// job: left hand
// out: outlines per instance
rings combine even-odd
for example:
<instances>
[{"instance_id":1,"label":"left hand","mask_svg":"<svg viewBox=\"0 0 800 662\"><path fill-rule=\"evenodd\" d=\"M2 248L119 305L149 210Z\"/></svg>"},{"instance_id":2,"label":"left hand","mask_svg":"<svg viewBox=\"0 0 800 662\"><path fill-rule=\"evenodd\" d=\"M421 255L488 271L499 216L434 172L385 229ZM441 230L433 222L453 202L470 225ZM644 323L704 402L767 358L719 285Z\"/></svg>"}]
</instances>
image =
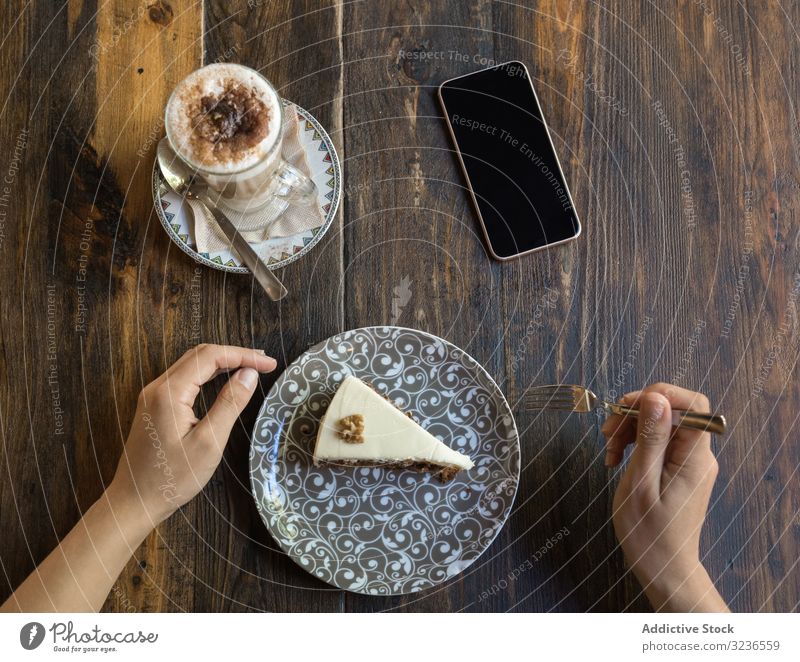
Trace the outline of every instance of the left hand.
<instances>
[{"instance_id":1,"label":"left hand","mask_svg":"<svg viewBox=\"0 0 800 662\"><path fill-rule=\"evenodd\" d=\"M260 373L273 371L277 362L259 350L230 346L200 345L188 351L163 374L145 387L140 394L133 423L113 480L107 492L117 506L133 509L154 527L195 496L210 479L219 463L233 426L255 391ZM192 408L201 386L222 372L237 369L222 389L205 417L197 421Z\"/></svg>"}]
</instances>

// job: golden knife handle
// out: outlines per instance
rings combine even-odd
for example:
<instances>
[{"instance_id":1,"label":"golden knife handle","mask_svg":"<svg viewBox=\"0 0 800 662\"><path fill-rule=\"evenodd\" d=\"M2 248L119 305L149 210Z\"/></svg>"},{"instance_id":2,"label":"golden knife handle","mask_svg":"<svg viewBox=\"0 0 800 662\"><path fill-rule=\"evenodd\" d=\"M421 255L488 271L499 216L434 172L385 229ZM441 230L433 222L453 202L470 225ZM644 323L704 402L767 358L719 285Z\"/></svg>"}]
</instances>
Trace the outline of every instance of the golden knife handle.
<instances>
[{"instance_id":1,"label":"golden knife handle","mask_svg":"<svg viewBox=\"0 0 800 662\"><path fill-rule=\"evenodd\" d=\"M726 431L726 421L724 416L698 412L689 410L680 410L674 409L672 412L672 425L675 427L686 428L722 434ZM638 418L639 410L618 404L610 404L610 408L613 413L628 416L633 416Z\"/></svg>"}]
</instances>

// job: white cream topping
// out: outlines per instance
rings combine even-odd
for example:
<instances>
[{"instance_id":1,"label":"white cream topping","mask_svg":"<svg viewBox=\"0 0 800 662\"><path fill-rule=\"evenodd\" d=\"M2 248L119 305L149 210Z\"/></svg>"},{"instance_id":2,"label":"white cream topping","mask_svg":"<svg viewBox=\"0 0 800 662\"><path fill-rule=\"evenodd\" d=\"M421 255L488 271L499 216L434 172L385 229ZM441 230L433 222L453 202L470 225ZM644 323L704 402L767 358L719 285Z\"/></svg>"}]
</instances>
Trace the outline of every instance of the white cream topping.
<instances>
[{"instance_id":1,"label":"white cream topping","mask_svg":"<svg viewBox=\"0 0 800 662\"><path fill-rule=\"evenodd\" d=\"M475 466L469 457L447 446L357 378L348 375L339 387L320 425L314 454L315 458L329 461L342 460L357 460L381 462L410 461L428 462L441 465L453 465L467 470ZM340 438L338 420L356 414L363 416L364 422L363 443L348 443Z\"/></svg>"},{"instance_id":2,"label":"white cream topping","mask_svg":"<svg viewBox=\"0 0 800 662\"><path fill-rule=\"evenodd\" d=\"M210 165L214 172L226 173L239 171L251 167L271 151L278 137L280 129L280 100L271 86L255 71L245 66L229 63L214 63L196 70L179 83L171 97L165 113L170 138L177 153L190 163L196 165L202 165L194 152L191 141L194 119L193 115L195 107L201 97L208 96L216 97L222 94L228 81L235 81L257 92L261 100L269 110L270 120L267 133L262 141L257 145L240 153L236 159L217 161Z\"/></svg>"}]
</instances>

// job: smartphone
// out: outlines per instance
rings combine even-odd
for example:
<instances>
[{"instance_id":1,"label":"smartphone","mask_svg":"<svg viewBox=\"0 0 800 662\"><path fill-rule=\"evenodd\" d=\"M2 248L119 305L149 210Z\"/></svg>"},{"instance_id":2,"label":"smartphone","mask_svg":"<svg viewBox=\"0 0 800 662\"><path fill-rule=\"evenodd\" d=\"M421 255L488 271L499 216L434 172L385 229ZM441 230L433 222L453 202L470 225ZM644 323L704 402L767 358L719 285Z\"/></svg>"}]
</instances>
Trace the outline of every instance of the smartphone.
<instances>
[{"instance_id":1,"label":"smartphone","mask_svg":"<svg viewBox=\"0 0 800 662\"><path fill-rule=\"evenodd\" d=\"M512 61L445 81L439 88L439 97L490 253L497 260L507 260L574 239L580 235L581 226L546 123L526 66L520 61Z\"/></svg>"}]
</instances>

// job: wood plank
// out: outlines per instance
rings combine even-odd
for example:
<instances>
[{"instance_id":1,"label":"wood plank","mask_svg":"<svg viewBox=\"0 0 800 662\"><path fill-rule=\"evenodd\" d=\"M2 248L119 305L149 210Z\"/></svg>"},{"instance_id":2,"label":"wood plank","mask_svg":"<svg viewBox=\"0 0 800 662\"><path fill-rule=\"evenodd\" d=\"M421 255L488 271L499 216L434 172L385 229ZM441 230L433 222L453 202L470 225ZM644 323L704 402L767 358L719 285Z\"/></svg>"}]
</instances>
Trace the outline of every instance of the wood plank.
<instances>
[{"instance_id":1,"label":"wood plank","mask_svg":"<svg viewBox=\"0 0 800 662\"><path fill-rule=\"evenodd\" d=\"M0 602L4 600L69 529L78 517L78 505L73 495L72 428L75 412L70 390L71 356L65 340L72 322L64 318L62 302L71 291L52 275L53 226L48 222L50 173L46 162L58 119L49 111L59 97L59 87L51 83L51 75L58 70L59 53L48 47L48 39L64 38L68 29L67 15L54 5L37 10L18 1L0 15L4 43L0 51L0 117L0 143L3 147L0 168L0 339L3 366L0 370L0 512L3 516L3 534L0 538ZM44 34L45 40L37 46L36 39ZM78 84L73 76L67 82Z\"/></svg>"},{"instance_id":2,"label":"wood plank","mask_svg":"<svg viewBox=\"0 0 800 662\"><path fill-rule=\"evenodd\" d=\"M797 309L800 284L798 277L798 226L795 211L798 205L798 138L795 112L791 111L798 92L797 77L790 74L796 57L796 34L791 22L798 19L798 7L790 7L791 16L781 11L743 11L718 2L712 6L714 13L700 18L706 43L713 43L714 63L705 74L728 82L719 91L720 109L709 108L702 121L714 130L709 140L720 154L714 158L727 177L712 185L719 205L715 212L721 219L719 286L714 288L720 319L713 326L711 348L721 356L717 363L727 369L713 373L719 398L737 422L727 439L717 441L722 470L704 547L714 576L720 577L723 593L738 611L796 611L800 580L796 551L797 478L800 466L797 444L798 357L800 348ZM735 56L737 45L749 56L744 67ZM727 201L733 199L735 205L732 219ZM734 35L728 41L725 30Z\"/></svg>"},{"instance_id":3,"label":"wood plank","mask_svg":"<svg viewBox=\"0 0 800 662\"><path fill-rule=\"evenodd\" d=\"M782 514L755 499L741 502L755 479L752 462L776 478L781 469L771 463L772 455L787 456L779 441L795 424L787 416L771 414L769 440L757 433L766 416L736 416L751 403L752 380L781 314L771 306L785 296L791 279L789 251L777 254L768 224L774 168L795 168L795 159L783 150L795 134L779 112L764 113L761 103L778 105L767 79L779 74L780 65L771 61L753 96L750 78L736 60L732 43L748 50L754 72L770 58L765 44L752 43L752 27L740 7L711 3L711 16L688 2L676 16L659 11L629 11L628 5L594 6L550 2L526 9L507 6L496 15L497 34L528 38L540 52L530 54L542 80L537 84L561 154L576 150L564 165L586 223L572 275L574 282L560 284L564 308L553 313L538 350L569 358L570 364L550 363L542 376L529 364L516 381L519 389L534 381L581 381L617 395L660 379L703 391L739 422L728 437L715 443L723 469L702 541L707 565L736 609L757 609L766 598L770 605L796 591L796 572L776 583L760 560L773 555L777 567L786 569L786 535L778 542L776 530L787 522L785 500ZM554 463L536 468L534 484L548 481L537 496L576 520L574 534L553 559L555 572L570 576L569 598L537 600L538 585L553 574L525 577L520 583L526 598L514 608L648 610L637 583L625 573L620 553L607 554L615 546L609 522L614 484L602 465L597 426L548 413L521 416L521 424L539 435ZM740 304L728 329L726 319L750 242L755 244ZM754 11L773 35L785 29L783 19L773 12ZM522 311L508 338L523 337L528 312ZM518 51L519 40L509 38L502 59ZM576 468L551 471L565 457ZM525 274L511 292L534 279L536 273ZM790 460L783 465L786 480L798 464ZM788 49L772 49L784 63L790 59ZM789 352L785 375L793 370L796 352ZM608 100L609 93L629 111L625 115ZM747 584L745 575L759 567L758 579ZM775 291L764 299L771 270ZM579 328L577 337L566 329L563 319ZM575 454L571 449L583 435L589 437ZM796 192L784 186L783 194L792 200ZM745 213L745 200L752 200L752 210ZM760 438L756 450L749 441ZM733 35L727 42L723 28Z\"/></svg>"},{"instance_id":4,"label":"wood plank","mask_svg":"<svg viewBox=\"0 0 800 662\"><path fill-rule=\"evenodd\" d=\"M163 107L174 84L201 63L202 2L185 3L175 12L167 2L128 1L70 6L76 19L75 46L91 58L71 57L65 63L70 78L86 81L75 96L87 99L88 112L75 112L69 102L74 90L67 84L61 90L65 103L53 111L62 122L55 136L58 146L53 165L56 181L54 196L64 207L52 210L62 222L55 251L55 268L67 292L63 315L77 324L65 354L72 357L75 452L75 476L82 507L86 507L98 494L101 483L110 480L132 417L138 391L189 346L190 287L196 270L167 240L153 211L150 178L156 143L163 133ZM184 610L193 588L195 535L178 516L151 535L122 574L106 605L106 609L155 611ZM190 521L196 506L192 503L185 510Z\"/></svg>"},{"instance_id":5,"label":"wood plank","mask_svg":"<svg viewBox=\"0 0 800 662\"><path fill-rule=\"evenodd\" d=\"M649 254L642 251L640 231L629 222L647 215L647 210L658 207L647 198L659 195L656 187L631 184L647 169L647 155L636 148L635 135L623 129L632 122L624 117L638 110L629 86L624 83L624 68L637 53L625 40L623 57L610 51L609 45L626 35L617 34L603 9L596 5L545 2L529 8L500 2L496 12L498 60L517 58L527 62L583 224L583 234L577 241L522 260L506 281L508 391L517 403L531 385L563 382L584 383L603 393L608 390L603 376L617 372L617 359L611 372L606 368L607 352L627 345L649 314L637 291L642 282L631 275L643 273ZM514 582L514 596L506 608L527 611L576 611L613 609L610 604L627 604L623 562L616 549L609 511L614 485L604 467L598 420L590 416L566 416L559 412L518 412L524 447L532 450L519 500L521 546L541 547L563 526L571 532L531 569ZM606 310L608 298L621 304L617 309ZM612 88L614 100L600 101ZM650 345L640 349L645 356ZM633 608L645 608L641 601Z\"/></svg>"},{"instance_id":6,"label":"wood plank","mask_svg":"<svg viewBox=\"0 0 800 662\"><path fill-rule=\"evenodd\" d=\"M325 237L307 256L283 269L279 274L291 294L278 305L270 304L260 292L251 301L249 288L240 286L240 296L215 303L216 315L229 321L224 333L236 341L261 347L280 361L277 372L262 382L262 393L257 395L230 443L225 472L212 500L202 504L204 515L200 532L205 544L197 548L198 581L192 608L199 611L257 610L278 611L339 611L342 596L306 573L280 551L260 520L250 490L248 458L250 434L260 402L281 370L312 345L341 330L342 282L341 212ZM251 2L240 0L236 2L210 1L206 3L205 62L234 61L256 68L273 83L280 94L307 109L329 131L344 166L344 143L342 138L341 35L341 2Z\"/></svg>"},{"instance_id":7,"label":"wood plank","mask_svg":"<svg viewBox=\"0 0 800 662\"><path fill-rule=\"evenodd\" d=\"M443 336L471 354L495 376L503 364L503 342L498 343L503 325L499 293L505 269L487 259L434 92L441 81L476 68L473 59L489 60L493 57L491 1L466 4L414 2L355 3L346 7L344 32L347 142L349 165L345 249L347 287L346 318L348 328L381 324L408 326ZM452 583L419 596L380 599L347 594L348 611L405 610L455 611L477 601L480 590L491 583L491 577L511 571L512 558L494 555L508 546L510 529L503 531L488 554Z\"/></svg>"}]
</instances>

